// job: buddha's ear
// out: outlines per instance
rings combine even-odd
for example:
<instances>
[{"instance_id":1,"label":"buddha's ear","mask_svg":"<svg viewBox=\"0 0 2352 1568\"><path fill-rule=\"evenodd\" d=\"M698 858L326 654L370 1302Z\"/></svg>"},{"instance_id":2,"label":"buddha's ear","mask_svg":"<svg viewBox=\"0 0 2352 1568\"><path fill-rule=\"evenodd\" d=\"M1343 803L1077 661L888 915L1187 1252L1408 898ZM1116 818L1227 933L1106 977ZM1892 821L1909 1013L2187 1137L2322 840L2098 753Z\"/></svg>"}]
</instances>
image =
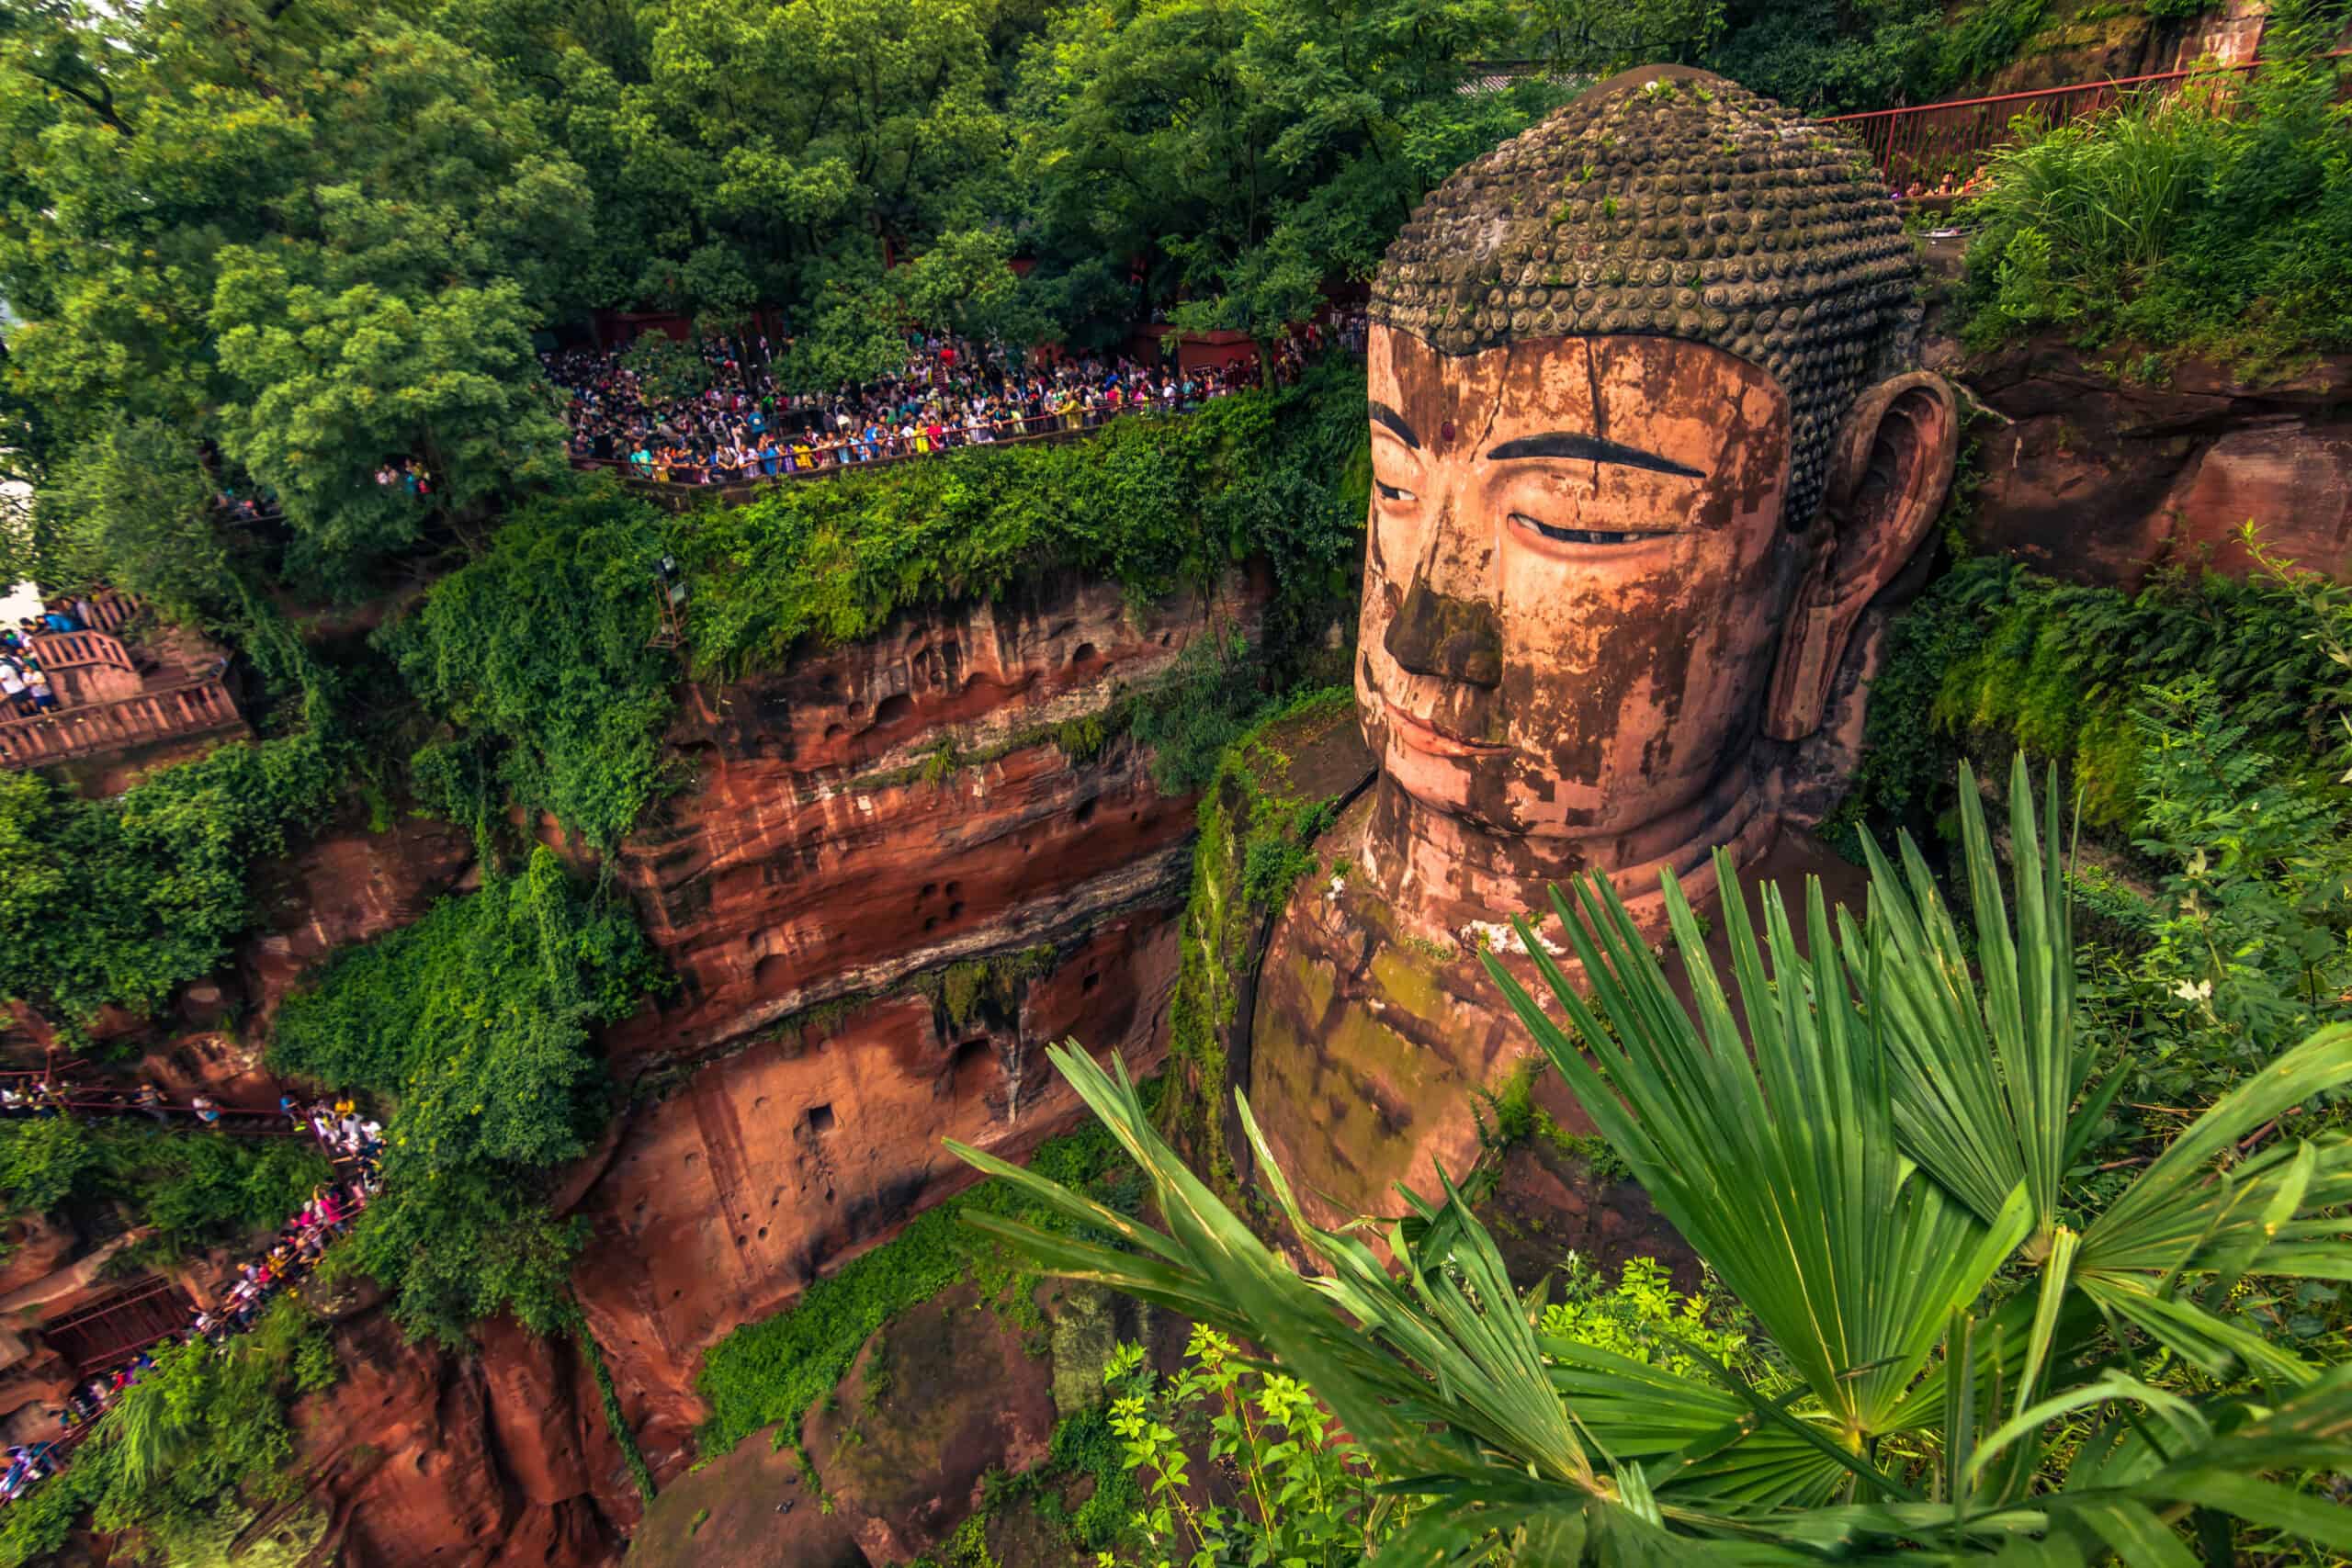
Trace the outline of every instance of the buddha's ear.
<instances>
[{"instance_id":1,"label":"buddha's ear","mask_svg":"<svg viewBox=\"0 0 2352 1568\"><path fill-rule=\"evenodd\" d=\"M1781 740L1800 740L1820 728L1826 701L1859 619L1867 606L1912 561L1940 510L1952 476L1959 428L1957 404L1950 385L1934 373L1917 371L1887 379L1864 393L1849 413L1833 446L1822 512L1813 525L1813 558L1781 642L1765 718L1766 734Z\"/></svg>"}]
</instances>

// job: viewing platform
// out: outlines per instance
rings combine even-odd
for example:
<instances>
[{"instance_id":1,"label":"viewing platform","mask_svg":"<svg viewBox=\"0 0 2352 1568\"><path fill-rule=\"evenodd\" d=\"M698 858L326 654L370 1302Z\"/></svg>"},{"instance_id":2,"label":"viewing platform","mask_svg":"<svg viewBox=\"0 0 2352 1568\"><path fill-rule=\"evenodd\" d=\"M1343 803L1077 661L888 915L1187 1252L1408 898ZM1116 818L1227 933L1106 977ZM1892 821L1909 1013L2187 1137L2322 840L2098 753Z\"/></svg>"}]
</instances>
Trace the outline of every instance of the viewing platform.
<instances>
[{"instance_id":1,"label":"viewing platform","mask_svg":"<svg viewBox=\"0 0 2352 1568\"><path fill-rule=\"evenodd\" d=\"M96 794L113 793L118 771L179 759L221 738L248 732L246 723L223 679L227 661L198 636L167 626L136 646L117 636L143 608L131 596L108 593L92 602L89 629L37 636L29 643L32 657L49 677L60 705L35 716L0 716L0 766L21 768L96 760L104 763L96 778L78 781Z\"/></svg>"},{"instance_id":2,"label":"viewing platform","mask_svg":"<svg viewBox=\"0 0 2352 1568\"><path fill-rule=\"evenodd\" d=\"M1155 399L1142 405L1090 414L1044 413L1005 422L1008 432L978 443L961 438L961 430L941 450L903 452L843 462L829 448L812 468L779 466L773 471L702 479L700 467L682 470L698 477L682 478L664 466L671 478L651 478L652 468L623 459L574 455L569 459L575 470L612 472L625 489L669 511L684 513L709 499L725 507L746 504L775 485L828 479L848 473L881 470L910 463L928 462L962 451L1068 443L1096 435L1113 423L1127 420L1176 418L1198 412L1202 399L1186 407Z\"/></svg>"}]
</instances>

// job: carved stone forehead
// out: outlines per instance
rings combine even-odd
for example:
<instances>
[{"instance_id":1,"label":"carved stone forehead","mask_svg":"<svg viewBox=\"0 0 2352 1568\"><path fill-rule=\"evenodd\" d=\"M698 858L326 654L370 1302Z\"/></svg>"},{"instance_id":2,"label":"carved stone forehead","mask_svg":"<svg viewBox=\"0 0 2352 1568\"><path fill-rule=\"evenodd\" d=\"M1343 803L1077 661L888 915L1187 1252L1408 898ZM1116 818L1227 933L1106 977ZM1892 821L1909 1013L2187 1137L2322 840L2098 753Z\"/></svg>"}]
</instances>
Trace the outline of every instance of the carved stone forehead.
<instances>
[{"instance_id":1,"label":"carved stone forehead","mask_svg":"<svg viewBox=\"0 0 2352 1568\"><path fill-rule=\"evenodd\" d=\"M1370 318L1454 355L1528 338L1654 333L1709 344L1765 368L1790 397L1792 426L1786 520L1802 527L1817 509L1836 427L1862 389L1910 365L1918 316L1916 255L1884 186L1851 142L1726 80L1687 68L1652 67L1603 81L1535 127L1458 171L1432 192L1390 247L1371 288Z\"/></svg>"}]
</instances>

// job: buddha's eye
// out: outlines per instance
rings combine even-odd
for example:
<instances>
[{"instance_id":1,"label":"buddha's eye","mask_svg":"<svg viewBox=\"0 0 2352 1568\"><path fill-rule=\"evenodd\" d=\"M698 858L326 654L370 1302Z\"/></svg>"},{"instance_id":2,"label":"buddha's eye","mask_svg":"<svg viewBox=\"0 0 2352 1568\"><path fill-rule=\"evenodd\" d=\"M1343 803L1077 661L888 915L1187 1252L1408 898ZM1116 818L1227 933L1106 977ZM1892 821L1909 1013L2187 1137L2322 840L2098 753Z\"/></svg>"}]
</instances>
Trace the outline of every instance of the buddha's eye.
<instances>
[{"instance_id":1,"label":"buddha's eye","mask_svg":"<svg viewBox=\"0 0 2352 1568\"><path fill-rule=\"evenodd\" d=\"M1381 482L1374 479L1374 489L1381 499L1398 503L1408 503L1418 500L1417 493Z\"/></svg>"},{"instance_id":2,"label":"buddha's eye","mask_svg":"<svg viewBox=\"0 0 2352 1568\"><path fill-rule=\"evenodd\" d=\"M1526 514L1514 513L1510 514L1510 520L1555 542L1584 546L1619 546L1647 541L1660 536L1657 532L1592 530L1562 527L1541 522Z\"/></svg>"}]
</instances>

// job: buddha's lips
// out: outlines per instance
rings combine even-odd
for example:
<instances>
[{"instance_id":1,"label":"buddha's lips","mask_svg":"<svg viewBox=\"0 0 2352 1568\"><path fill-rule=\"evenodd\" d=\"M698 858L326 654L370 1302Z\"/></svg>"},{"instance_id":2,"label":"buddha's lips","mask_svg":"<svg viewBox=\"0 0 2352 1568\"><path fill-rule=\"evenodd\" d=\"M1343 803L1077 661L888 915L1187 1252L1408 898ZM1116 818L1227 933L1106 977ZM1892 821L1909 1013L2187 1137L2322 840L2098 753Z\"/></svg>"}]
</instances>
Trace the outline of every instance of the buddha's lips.
<instances>
[{"instance_id":1,"label":"buddha's lips","mask_svg":"<svg viewBox=\"0 0 2352 1568\"><path fill-rule=\"evenodd\" d=\"M1435 756L1452 759L1479 759L1501 755L1510 749L1505 745L1472 740L1446 732L1428 721L1412 716L1384 695L1382 704L1401 742L1411 749Z\"/></svg>"}]
</instances>

